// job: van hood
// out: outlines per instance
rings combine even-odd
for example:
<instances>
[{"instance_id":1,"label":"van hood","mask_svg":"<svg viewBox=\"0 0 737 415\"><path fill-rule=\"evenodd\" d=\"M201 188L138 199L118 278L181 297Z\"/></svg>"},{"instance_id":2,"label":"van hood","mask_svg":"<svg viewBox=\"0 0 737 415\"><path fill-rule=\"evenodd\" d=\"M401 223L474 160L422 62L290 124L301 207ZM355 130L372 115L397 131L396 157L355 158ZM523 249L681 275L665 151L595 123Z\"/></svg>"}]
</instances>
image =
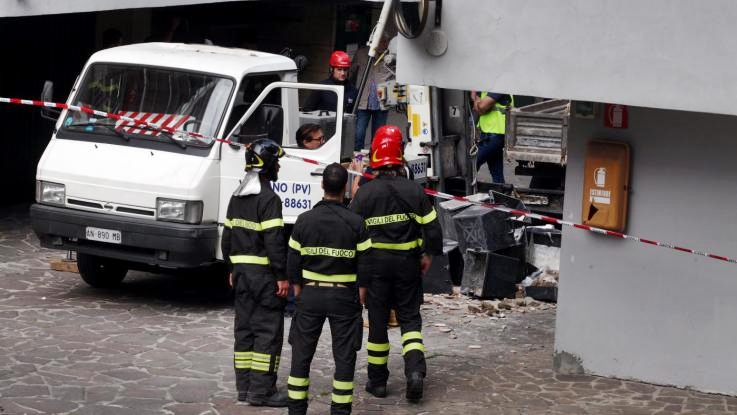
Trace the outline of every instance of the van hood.
<instances>
[{"instance_id":1,"label":"van hood","mask_svg":"<svg viewBox=\"0 0 737 415\"><path fill-rule=\"evenodd\" d=\"M65 184L67 200L92 201L147 208L155 208L157 197L190 200L201 200L203 196L203 179L212 160L206 157L127 146L61 139L53 139L47 148L38 166L36 179Z\"/></svg>"}]
</instances>

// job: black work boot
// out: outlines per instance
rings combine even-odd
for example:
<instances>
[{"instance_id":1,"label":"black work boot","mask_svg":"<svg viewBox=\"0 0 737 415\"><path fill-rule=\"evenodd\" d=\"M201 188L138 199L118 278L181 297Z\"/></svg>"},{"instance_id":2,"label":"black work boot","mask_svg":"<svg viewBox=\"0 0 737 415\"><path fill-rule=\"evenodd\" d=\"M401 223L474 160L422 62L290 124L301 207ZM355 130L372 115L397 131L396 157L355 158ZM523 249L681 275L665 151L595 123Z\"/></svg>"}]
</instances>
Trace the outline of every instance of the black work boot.
<instances>
[{"instance_id":1,"label":"black work boot","mask_svg":"<svg viewBox=\"0 0 737 415\"><path fill-rule=\"evenodd\" d=\"M419 372L412 372L407 379L406 399L411 402L415 403L420 401L423 395L423 391L424 375Z\"/></svg>"},{"instance_id":2,"label":"black work boot","mask_svg":"<svg viewBox=\"0 0 737 415\"><path fill-rule=\"evenodd\" d=\"M237 396L237 400L241 402L243 402L247 401L248 397L248 393L239 391Z\"/></svg>"},{"instance_id":3,"label":"black work boot","mask_svg":"<svg viewBox=\"0 0 737 415\"><path fill-rule=\"evenodd\" d=\"M386 384L380 384L382 385L377 384L375 385L369 380L365 386L365 390L374 396L378 398L383 398L387 396Z\"/></svg>"},{"instance_id":4,"label":"black work boot","mask_svg":"<svg viewBox=\"0 0 737 415\"><path fill-rule=\"evenodd\" d=\"M284 407L286 407L288 402L287 390L275 391L272 395L265 397L256 397L249 394L246 399L248 403L252 406Z\"/></svg>"}]
</instances>

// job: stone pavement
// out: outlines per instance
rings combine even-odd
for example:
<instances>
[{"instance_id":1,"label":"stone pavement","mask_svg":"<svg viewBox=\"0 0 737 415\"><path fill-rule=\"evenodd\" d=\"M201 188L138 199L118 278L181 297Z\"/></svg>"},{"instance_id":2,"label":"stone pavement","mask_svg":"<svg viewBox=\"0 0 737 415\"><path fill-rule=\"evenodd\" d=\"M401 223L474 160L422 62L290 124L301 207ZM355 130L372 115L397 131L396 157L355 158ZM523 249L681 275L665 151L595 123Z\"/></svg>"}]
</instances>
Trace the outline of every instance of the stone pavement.
<instances>
[{"instance_id":1,"label":"stone pavement","mask_svg":"<svg viewBox=\"0 0 737 415\"><path fill-rule=\"evenodd\" d=\"M132 272L119 290L96 290L86 286L76 274L49 270L49 261L64 254L40 248L29 226L26 206L0 211L0 415L50 413L99 414L284 414L287 410L257 408L235 402L231 362L233 313L229 302L207 288L206 275L185 278ZM468 312L469 300L429 296L423 310L429 374L426 380L425 398L419 405L405 402L398 329L391 329L390 396L377 400L363 391L366 377L365 349L360 352L354 399L354 414L493 414L516 415L553 414L716 414L737 413L737 398L660 386L585 375L557 375L552 369L555 307L516 310L499 319ZM332 368L327 327L312 366L310 414L328 414ZM285 344L279 383L284 386L289 368L290 346Z\"/></svg>"}]
</instances>

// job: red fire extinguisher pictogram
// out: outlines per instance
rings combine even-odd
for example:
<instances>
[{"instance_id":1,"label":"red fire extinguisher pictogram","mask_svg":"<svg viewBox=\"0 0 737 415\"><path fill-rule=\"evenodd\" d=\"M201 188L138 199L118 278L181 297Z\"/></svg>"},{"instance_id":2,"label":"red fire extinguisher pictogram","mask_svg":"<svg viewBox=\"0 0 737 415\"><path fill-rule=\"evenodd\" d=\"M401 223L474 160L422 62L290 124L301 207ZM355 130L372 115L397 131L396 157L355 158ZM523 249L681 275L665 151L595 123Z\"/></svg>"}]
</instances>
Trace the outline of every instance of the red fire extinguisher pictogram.
<instances>
[{"instance_id":1,"label":"red fire extinguisher pictogram","mask_svg":"<svg viewBox=\"0 0 737 415\"><path fill-rule=\"evenodd\" d=\"M626 105L612 104L605 104L604 119L604 123L605 127L610 128L628 128L628 108Z\"/></svg>"}]
</instances>

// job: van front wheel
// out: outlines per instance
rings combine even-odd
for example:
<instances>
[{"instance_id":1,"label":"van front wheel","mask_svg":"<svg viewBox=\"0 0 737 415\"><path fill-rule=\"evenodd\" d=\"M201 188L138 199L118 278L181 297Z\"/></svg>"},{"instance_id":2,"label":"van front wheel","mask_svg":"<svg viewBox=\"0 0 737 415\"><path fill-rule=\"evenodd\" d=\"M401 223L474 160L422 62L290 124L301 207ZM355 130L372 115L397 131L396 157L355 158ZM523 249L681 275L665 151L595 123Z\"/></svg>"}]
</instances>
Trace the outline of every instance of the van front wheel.
<instances>
[{"instance_id":1,"label":"van front wheel","mask_svg":"<svg viewBox=\"0 0 737 415\"><path fill-rule=\"evenodd\" d=\"M96 288L112 288L118 286L126 276L128 269L117 261L92 255L79 253L77 255L77 265L81 278L89 285Z\"/></svg>"}]
</instances>

